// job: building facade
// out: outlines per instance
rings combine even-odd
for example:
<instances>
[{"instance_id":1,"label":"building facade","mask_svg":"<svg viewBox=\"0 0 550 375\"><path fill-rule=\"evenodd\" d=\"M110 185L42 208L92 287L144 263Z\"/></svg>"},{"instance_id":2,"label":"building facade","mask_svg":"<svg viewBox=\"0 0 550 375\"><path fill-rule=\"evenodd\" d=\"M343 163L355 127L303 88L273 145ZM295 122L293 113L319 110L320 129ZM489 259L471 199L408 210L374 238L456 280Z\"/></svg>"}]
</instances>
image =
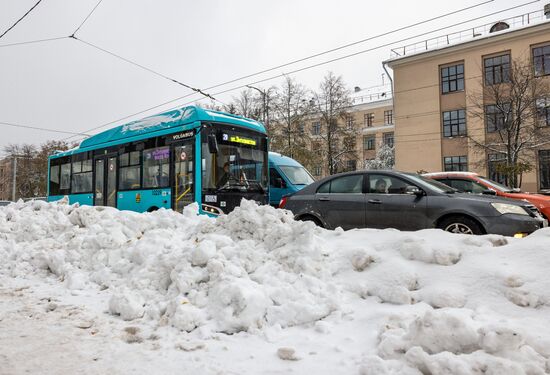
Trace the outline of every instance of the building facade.
<instances>
[{"instance_id":1,"label":"building facade","mask_svg":"<svg viewBox=\"0 0 550 375\"><path fill-rule=\"evenodd\" d=\"M363 169L365 162L375 158L377 150L384 144L393 145L394 124L393 107L391 96L391 87L385 86L386 91L379 91L373 94L356 89L352 97L353 105L347 110L348 114L345 119L339 119L339 127L348 131L346 136L343 131L335 142L339 142L337 150L346 150L350 152L337 153L335 163L335 173ZM309 149L319 157L312 158L311 162L306 165L316 179L322 178L330 174L327 160L321 156L324 139L321 133L323 128L320 119L313 115L306 122L305 127L310 136Z\"/></svg>"},{"instance_id":2,"label":"building facade","mask_svg":"<svg viewBox=\"0 0 550 375\"><path fill-rule=\"evenodd\" d=\"M7 159L0 159L0 200L12 200L12 185L13 181L12 172L12 159L5 158Z\"/></svg>"},{"instance_id":3,"label":"building facade","mask_svg":"<svg viewBox=\"0 0 550 375\"><path fill-rule=\"evenodd\" d=\"M467 40L447 44L454 38L443 38L444 45L433 43L436 39L394 50L395 57L383 63L393 70L394 84L393 92L394 105L396 169L410 172L468 170L499 179L495 164L501 156L480 149L479 144L486 144L495 137L500 118L487 94L488 86L509 82L509 75L514 63L522 60L532 68L537 79L545 82L550 80L550 21L542 11L515 18L513 22L501 22L473 31ZM550 143L542 144L531 152L533 163L531 171L523 173L521 188L527 191L544 191L550 188ZM550 96L537 101L536 111L541 132L550 136ZM475 116L475 108L479 107L480 95L485 114Z\"/></svg>"}]
</instances>

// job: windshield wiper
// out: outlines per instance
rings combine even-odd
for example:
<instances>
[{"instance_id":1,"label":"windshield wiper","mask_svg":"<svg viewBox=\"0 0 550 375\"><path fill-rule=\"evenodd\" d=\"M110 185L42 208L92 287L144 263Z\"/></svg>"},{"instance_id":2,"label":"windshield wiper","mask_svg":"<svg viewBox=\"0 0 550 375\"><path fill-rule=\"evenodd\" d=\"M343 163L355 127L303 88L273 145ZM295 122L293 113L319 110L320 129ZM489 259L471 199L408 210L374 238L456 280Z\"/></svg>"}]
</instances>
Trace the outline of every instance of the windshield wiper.
<instances>
[{"instance_id":1,"label":"windshield wiper","mask_svg":"<svg viewBox=\"0 0 550 375\"><path fill-rule=\"evenodd\" d=\"M238 182L234 182L230 183L228 182L215 190L217 191L215 192L220 192L220 191L236 189L240 191L243 187L244 188L246 189L246 185L242 183Z\"/></svg>"}]
</instances>

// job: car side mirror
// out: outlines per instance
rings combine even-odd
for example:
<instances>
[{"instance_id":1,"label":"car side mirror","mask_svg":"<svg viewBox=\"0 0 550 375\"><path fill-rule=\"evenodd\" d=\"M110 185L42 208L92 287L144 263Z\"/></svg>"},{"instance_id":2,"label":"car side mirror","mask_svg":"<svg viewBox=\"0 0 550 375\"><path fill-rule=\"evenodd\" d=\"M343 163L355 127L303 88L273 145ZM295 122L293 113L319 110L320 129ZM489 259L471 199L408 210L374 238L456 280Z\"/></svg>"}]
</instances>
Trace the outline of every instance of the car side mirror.
<instances>
[{"instance_id":1,"label":"car side mirror","mask_svg":"<svg viewBox=\"0 0 550 375\"><path fill-rule=\"evenodd\" d=\"M209 152L212 154L217 154L218 152L218 146L216 138L216 135L212 133L208 135L208 144Z\"/></svg>"},{"instance_id":2,"label":"car side mirror","mask_svg":"<svg viewBox=\"0 0 550 375\"><path fill-rule=\"evenodd\" d=\"M415 186L410 185L406 187L405 192L406 194L420 196L424 195L424 191Z\"/></svg>"},{"instance_id":3,"label":"car side mirror","mask_svg":"<svg viewBox=\"0 0 550 375\"><path fill-rule=\"evenodd\" d=\"M521 191L521 189L519 188L514 188L513 187L512 192L516 193L520 193Z\"/></svg>"},{"instance_id":4,"label":"car side mirror","mask_svg":"<svg viewBox=\"0 0 550 375\"><path fill-rule=\"evenodd\" d=\"M496 195L496 192L494 190L488 189L486 189L482 191L482 194L485 195Z\"/></svg>"}]
</instances>

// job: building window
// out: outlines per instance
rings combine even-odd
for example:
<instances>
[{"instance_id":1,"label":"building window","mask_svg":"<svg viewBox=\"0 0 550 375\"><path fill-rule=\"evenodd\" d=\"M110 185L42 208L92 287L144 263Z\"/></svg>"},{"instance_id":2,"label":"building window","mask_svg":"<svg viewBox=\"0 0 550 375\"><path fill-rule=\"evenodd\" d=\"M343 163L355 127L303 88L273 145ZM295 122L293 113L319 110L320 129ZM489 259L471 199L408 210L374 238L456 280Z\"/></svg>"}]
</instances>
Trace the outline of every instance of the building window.
<instances>
[{"instance_id":1,"label":"building window","mask_svg":"<svg viewBox=\"0 0 550 375\"><path fill-rule=\"evenodd\" d=\"M375 150L375 136L373 135L369 136L363 136L363 146L364 150Z\"/></svg>"},{"instance_id":2,"label":"building window","mask_svg":"<svg viewBox=\"0 0 550 375\"><path fill-rule=\"evenodd\" d=\"M355 122L354 120L354 116L352 115L347 115L346 120L346 125L348 130L353 130Z\"/></svg>"},{"instance_id":3,"label":"building window","mask_svg":"<svg viewBox=\"0 0 550 375\"><path fill-rule=\"evenodd\" d=\"M487 132L494 132L505 128L507 121L506 121L509 110L510 110L509 105L501 105L500 107L496 105L486 105L485 108L485 112L486 128Z\"/></svg>"},{"instance_id":4,"label":"building window","mask_svg":"<svg viewBox=\"0 0 550 375\"><path fill-rule=\"evenodd\" d=\"M540 185L540 189L550 189L550 150L540 150L539 153L539 163Z\"/></svg>"},{"instance_id":5,"label":"building window","mask_svg":"<svg viewBox=\"0 0 550 375\"><path fill-rule=\"evenodd\" d=\"M393 110L387 110L385 111L384 112L384 124L387 125L392 125L393 123Z\"/></svg>"},{"instance_id":6,"label":"building window","mask_svg":"<svg viewBox=\"0 0 550 375\"><path fill-rule=\"evenodd\" d=\"M394 133L392 132L388 132L390 133L383 133L383 144L389 147L394 147Z\"/></svg>"},{"instance_id":7,"label":"building window","mask_svg":"<svg viewBox=\"0 0 550 375\"><path fill-rule=\"evenodd\" d=\"M549 98L545 98L537 99L536 103L537 111L537 121L540 127L541 126L549 126L550 124L550 96Z\"/></svg>"},{"instance_id":8,"label":"building window","mask_svg":"<svg viewBox=\"0 0 550 375\"><path fill-rule=\"evenodd\" d=\"M314 166L313 171L314 176L321 176L322 172L322 170L321 166Z\"/></svg>"},{"instance_id":9,"label":"building window","mask_svg":"<svg viewBox=\"0 0 550 375\"><path fill-rule=\"evenodd\" d=\"M356 160L347 160L346 163L346 171L355 171L356 169Z\"/></svg>"},{"instance_id":10,"label":"building window","mask_svg":"<svg viewBox=\"0 0 550 375\"><path fill-rule=\"evenodd\" d=\"M448 137L461 136L466 135L466 119L465 110L461 109L462 110L447 111L443 112L443 136Z\"/></svg>"},{"instance_id":11,"label":"building window","mask_svg":"<svg viewBox=\"0 0 550 375\"><path fill-rule=\"evenodd\" d=\"M510 55L508 54L498 56L486 58L484 60L485 85L490 85L508 82L510 81L509 73L510 69Z\"/></svg>"},{"instance_id":12,"label":"building window","mask_svg":"<svg viewBox=\"0 0 550 375\"><path fill-rule=\"evenodd\" d=\"M467 156L453 156L449 157L444 157L444 170L447 171L467 171L468 169L467 160Z\"/></svg>"},{"instance_id":13,"label":"building window","mask_svg":"<svg viewBox=\"0 0 550 375\"><path fill-rule=\"evenodd\" d=\"M364 114L364 123L365 127L371 127L373 126L374 118L374 113L368 113Z\"/></svg>"},{"instance_id":14,"label":"building window","mask_svg":"<svg viewBox=\"0 0 550 375\"><path fill-rule=\"evenodd\" d=\"M299 123L297 126L297 130L298 134L304 134L304 125L303 123Z\"/></svg>"},{"instance_id":15,"label":"building window","mask_svg":"<svg viewBox=\"0 0 550 375\"><path fill-rule=\"evenodd\" d=\"M348 136L343 139L343 145L345 150L351 151L355 151L356 147L356 138L352 136Z\"/></svg>"},{"instance_id":16,"label":"building window","mask_svg":"<svg viewBox=\"0 0 550 375\"><path fill-rule=\"evenodd\" d=\"M321 127L320 122L314 122L312 125L312 134L315 135L320 135L320 133Z\"/></svg>"},{"instance_id":17,"label":"building window","mask_svg":"<svg viewBox=\"0 0 550 375\"><path fill-rule=\"evenodd\" d=\"M546 75L550 74L550 45L540 46L542 47L533 48L533 62L535 71L535 75L538 76Z\"/></svg>"},{"instance_id":18,"label":"building window","mask_svg":"<svg viewBox=\"0 0 550 375\"><path fill-rule=\"evenodd\" d=\"M506 155L501 153L502 154L489 154L487 159L488 167L488 173L489 179L493 180L502 184L507 184L507 180L506 175L502 173L501 169L499 166L506 163Z\"/></svg>"},{"instance_id":19,"label":"building window","mask_svg":"<svg viewBox=\"0 0 550 375\"><path fill-rule=\"evenodd\" d=\"M464 91L464 64L458 64L451 66L441 68L441 78L442 92L443 94L458 91Z\"/></svg>"}]
</instances>

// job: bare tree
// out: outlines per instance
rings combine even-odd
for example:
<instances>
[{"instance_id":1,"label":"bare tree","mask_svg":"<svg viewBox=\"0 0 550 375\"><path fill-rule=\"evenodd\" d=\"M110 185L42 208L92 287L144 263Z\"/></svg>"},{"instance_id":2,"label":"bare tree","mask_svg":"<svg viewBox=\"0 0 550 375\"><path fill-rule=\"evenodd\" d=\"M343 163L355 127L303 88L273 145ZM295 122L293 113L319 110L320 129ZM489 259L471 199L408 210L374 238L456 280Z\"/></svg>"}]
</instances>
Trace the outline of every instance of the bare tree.
<instances>
[{"instance_id":1,"label":"bare tree","mask_svg":"<svg viewBox=\"0 0 550 375\"><path fill-rule=\"evenodd\" d=\"M285 80L278 91L274 101L274 109L276 120L276 129L272 129L270 136L273 149L297 160L303 164L307 164L312 154L307 148L309 136L305 129L305 119L311 111L312 105L308 97L308 91L303 85L298 83L290 77L286 75Z\"/></svg>"},{"instance_id":2,"label":"bare tree","mask_svg":"<svg viewBox=\"0 0 550 375\"><path fill-rule=\"evenodd\" d=\"M391 146L382 142L381 142L376 152L375 158L371 160L366 160L364 163L364 168L372 170L390 170L394 168L395 162L395 150L394 146Z\"/></svg>"},{"instance_id":3,"label":"bare tree","mask_svg":"<svg viewBox=\"0 0 550 375\"><path fill-rule=\"evenodd\" d=\"M469 108L469 114L483 121L486 129L486 137L482 138L469 136L469 138L476 147L495 163L495 171L503 176L505 183L514 187L520 187L522 174L533 169L535 165L535 153L537 149L546 144L550 143L550 135L548 127L540 127L541 103L546 103L546 99L550 97L550 87L547 80L536 76L533 66L529 63L519 60L515 60L508 66L504 65L502 70L486 75L482 90L469 95L469 100L473 103Z\"/></svg>"},{"instance_id":4,"label":"bare tree","mask_svg":"<svg viewBox=\"0 0 550 375\"><path fill-rule=\"evenodd\" d=\"M261 107L258 102L257 98L256 98L252 89L249 88L241 91L239 97L233 99L237 114L244 117L249 118L256 120L260 120L261 116Z\"/></svg>"},{"instance_id":5,"label":"bare tree","mask_svg":"<svg viewBox=\"0 0 550 375\"><path fill-rule=\"evenodd\" d=\"M17 165L16 172L16 198L22 198L40 196L46 195L47 189L47 163L48 157L55 151L62 151L67 150L70 146L67 142L61 141L48 141L40 146L40 148L32 144L10 144L3 149L7 159L12 159L12 165ZM13 175L5 177L9 177L10 183L13 183Z\"/></svg>"},{"instance_id":6,"label":"bare tree","mask_svg":"<svg viewBox=\"0 0 550 375\"><path fill-rule=\"evenodd\" d=\"M344 157L352 160L356 160L356 152L355 141L358 131L356 125L347 121L349 118L349 108L352 103L349 92L346 88L341 76L335 76L332 72L328 72L320 86L320 91L314 94L314 101L315 111L320 118L320 131L318 135L323 141L322 153L324 154L329 173L330 174L336 173L337 165L341 163Z\"/></svg>"}]
</instances>

